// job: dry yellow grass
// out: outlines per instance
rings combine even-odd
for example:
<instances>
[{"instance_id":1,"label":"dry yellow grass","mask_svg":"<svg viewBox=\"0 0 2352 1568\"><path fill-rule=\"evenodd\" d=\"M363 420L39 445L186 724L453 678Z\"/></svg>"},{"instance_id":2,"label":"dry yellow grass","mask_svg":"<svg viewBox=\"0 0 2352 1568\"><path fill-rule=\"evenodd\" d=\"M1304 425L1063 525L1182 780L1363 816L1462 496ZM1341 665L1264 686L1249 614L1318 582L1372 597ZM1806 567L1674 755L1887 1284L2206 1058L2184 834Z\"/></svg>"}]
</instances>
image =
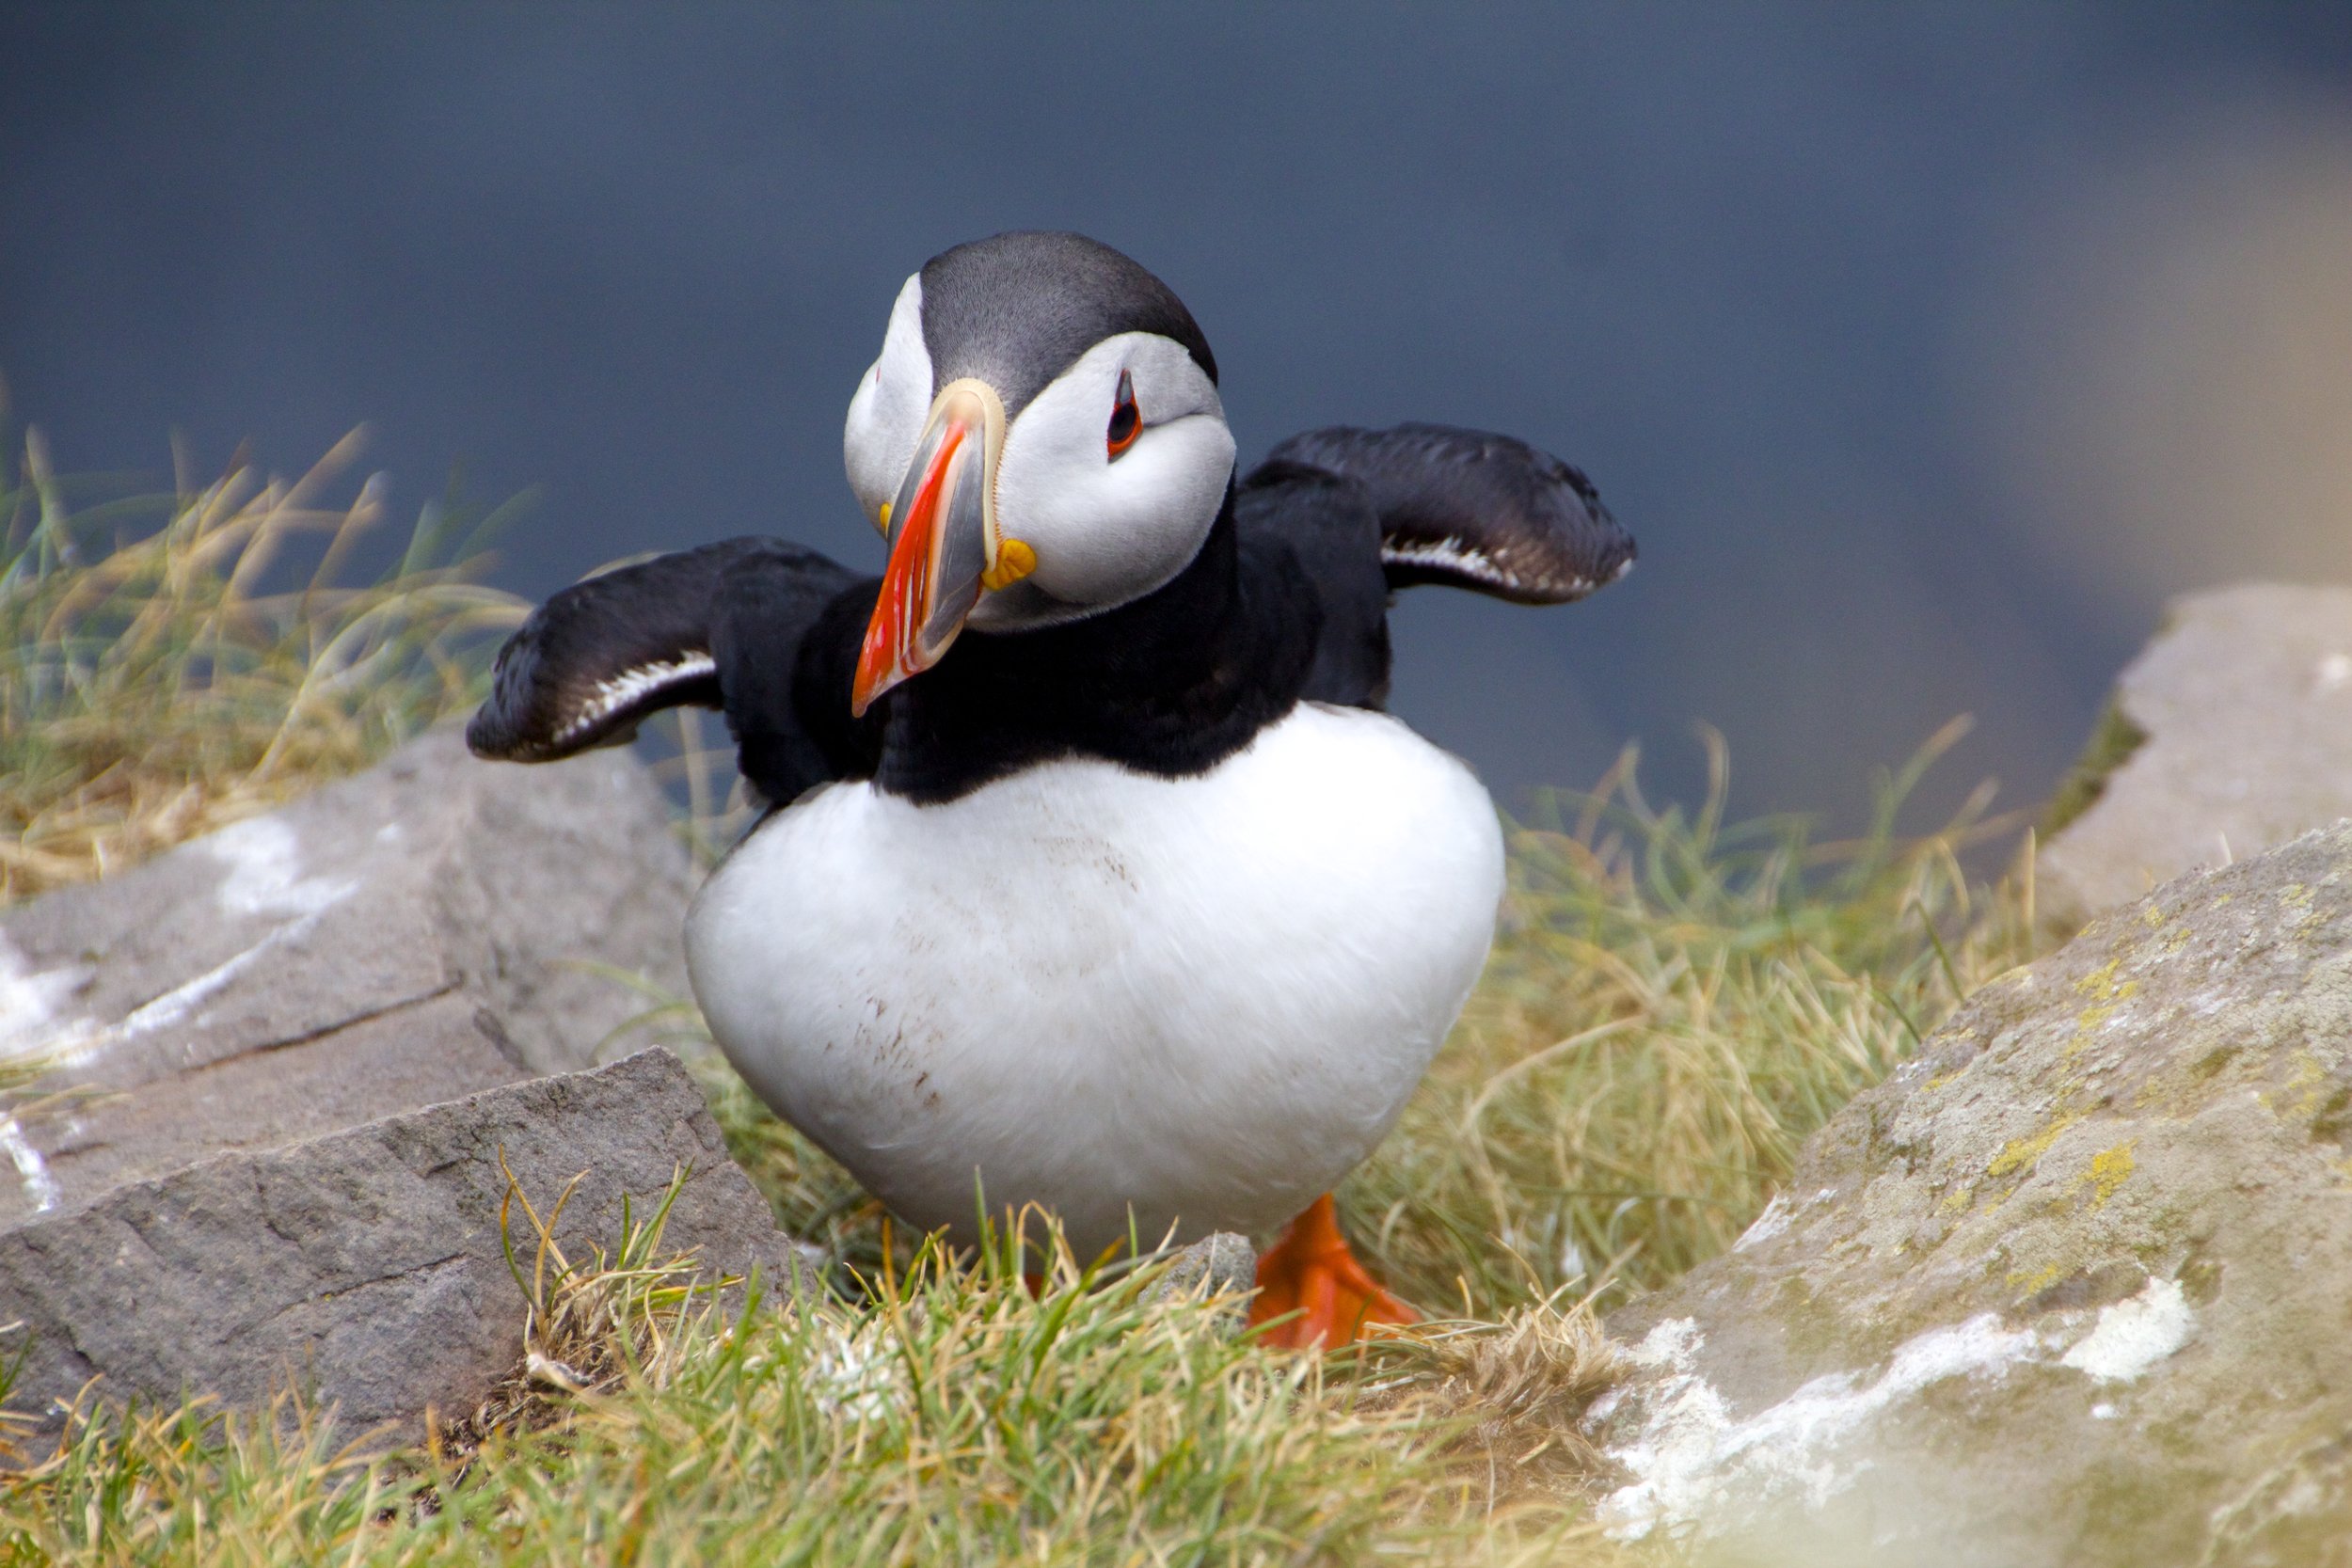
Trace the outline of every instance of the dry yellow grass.
<instances>
[{"instance_id":1,"label":"dry yellow grass","mask_svg":"<svg viewBox=\"0 0 2352 1568\"><path fill-rule=\"evenodd\" d=\"M165 498L128 498L75 506L72 483L52 473L39 435L27 437L22 481L0 489L0 903L108 873L168 846L270 807L324 779L364 767L389 747L477 701L495 634L518 623L528 606L475 580L481 564L448 509L428 509L398 563L377 581L352 587L342 580L383 514L380 483L371 481L341 510L321 503L360 450L357 432L296 482L266 481L244 464L215 483Z\"/></svg>"},{"instance_id":2,"label":"dry yellow grass","mask_svg":"<svg viewBox=\"0 0 2352 1568\"><path fill-rule=\"evenodd\" d=\"M1620 1478L1587 1429L1587 1414L1631 1373L1626 1355L1607 1336L1589 1298L1565 1307L1550 1301L1513 1309L1499 1322L1428 1322L1362 1343L1358 1352L1367 1394L1376 1400L1394 1388L1438 1417L1450 1436L1442 1452L1473 1485L1483 1484L1496 1504L1543 1497L1574 1507Z\"/></svg>"}]
</instances>

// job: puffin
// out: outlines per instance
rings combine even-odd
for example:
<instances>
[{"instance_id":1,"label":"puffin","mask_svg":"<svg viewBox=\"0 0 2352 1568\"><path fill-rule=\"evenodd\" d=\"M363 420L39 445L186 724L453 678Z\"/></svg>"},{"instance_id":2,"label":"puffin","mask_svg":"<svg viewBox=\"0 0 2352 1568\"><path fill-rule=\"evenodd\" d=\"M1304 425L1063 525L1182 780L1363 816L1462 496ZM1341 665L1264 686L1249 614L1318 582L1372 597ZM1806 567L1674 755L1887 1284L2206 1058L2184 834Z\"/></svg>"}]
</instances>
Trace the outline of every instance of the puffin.
<instances>
[{"instance_id":1,"label":"puffin","mask_svg":"<svg viewBox=\"0 0 2352 1568\"><path fill-rule=\"evenodd\" d=\"M1530 605L1571 602L1626 575L1636 550L1581 471L1513 437L1430 424L1297 434L1240 476L1213 352L1192 314L1167 284L1120 251L1073 232L1009 232L947 249L905 280L846 415L848 484L884 543L878 578L780 538L742 537L643 559L557 592L506 642L467 738L481 758L541 763L627 739L657 709L689 704L724 714L744 782L767 809L698 890L683 934L691 985L716 1043L752 1089L909 1225L972 1243L993 1212L1047 1211L1078 1256L1228 1230L1265 1239L1250 1316L1274 1344L1329 1347L1415 1316L1347 1248L1329 1195L1395 1123L1484 968L1504 885L1499 813L1470 768L1386 712L1392 593L1437 583Z\"/></svg>"}]
</instances>

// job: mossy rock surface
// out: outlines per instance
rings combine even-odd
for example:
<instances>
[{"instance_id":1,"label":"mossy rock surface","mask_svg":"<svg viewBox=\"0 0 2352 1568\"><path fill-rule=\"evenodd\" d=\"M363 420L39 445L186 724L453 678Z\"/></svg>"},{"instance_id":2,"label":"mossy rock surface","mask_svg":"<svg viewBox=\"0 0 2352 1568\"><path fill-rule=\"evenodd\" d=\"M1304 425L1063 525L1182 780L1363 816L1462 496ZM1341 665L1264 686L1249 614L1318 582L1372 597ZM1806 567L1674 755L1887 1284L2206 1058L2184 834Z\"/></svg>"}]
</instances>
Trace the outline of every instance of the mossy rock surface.
<instances>
[{"instance_id":1,"label":"mossy rock surface","mask_svg":"<svg viewBox=\"0 0 2352 1568\"><path fill-rule=\"evenodd\" d=\"M1613 1410L1605 1437L1633 1479L1609 1505L1621 1528L1689 1534L1714 1561L1965 1564L2352 1563L2352 823L2308 834L2257 859L2183 879L2097 922L2058 953L1989 984L1890 1081L1849 1104L1808 1146L1788 1189L1732 1252L1612 1319L1654 1371Z\"/></svg>"}]
</instances>

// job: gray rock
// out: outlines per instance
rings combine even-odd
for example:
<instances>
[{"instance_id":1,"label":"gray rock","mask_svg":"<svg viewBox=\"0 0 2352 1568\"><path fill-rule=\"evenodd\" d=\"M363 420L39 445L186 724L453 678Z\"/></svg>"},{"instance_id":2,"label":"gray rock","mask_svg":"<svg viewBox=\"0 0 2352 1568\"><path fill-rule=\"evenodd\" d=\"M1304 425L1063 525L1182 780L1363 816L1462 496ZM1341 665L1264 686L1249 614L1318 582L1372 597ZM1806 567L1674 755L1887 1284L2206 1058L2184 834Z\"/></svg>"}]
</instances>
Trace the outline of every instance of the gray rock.
<instances>
[{"instance_id":1,"label":"gray rock","mask_svg":"<svg viewBox=\"0 0 2352 1568\"><path fill-rule=\"evenodd\" d=\"M1242 1297L1256 1288L1257 1252L1247 1238L1234 1233L1217 1232L1179 1249L1169 1259L1167 1270L1148 1290L1145 1300L1155 1303L1182 1297L1219 1295ZM1246 1315L1238 1307L1233 1315L1237 1318Z\"/></svg>"},{"instance_id":2,"label":"gray rock","mask_svg":"<svg viewBox=\"0 0 2352 1568\"><path fill-rule=\"evenodd\" d=\"M1649 1373L1610 1411L1600 1439L1632 1478L1606 1505L1619 1529L1683 1532L1714 1562L1968 1566L2352 1563L2352 824L2309 834L2258 859L2169 883L2048 958L1990 983L1891 1080L1845 1107L1805 1148L1789 1186L1729 1253L1611 1319Z\"/></svg>"},{"instance_id":3,"label":"gray rock","mask_svg":"<svg viewBox=\"0 0 2352 1568\"><path fill-rule=\"evenodd\" d=\"M2258 853L2299 833L2352 815L2352 588L2246 585L2186 595L2171 604L2164 628L2122 673L2101 738L2072 788L2077 811L2043 845L2037 870L2041 910L2060 935L2188 870Z\"/></svg>"},{"instance_id":4,"label":"gray rock","mask_svg":"<svg viewBox=\"0 0 2352 1568\"><path fill-rule=\"evenodd\" d=\"M60 891L0 914L0 1053L40 1053L60 1066L37 1087L49 1100L0 1122L0 1137L22 1180L0 1184L0 1223L88 1201L121 1180L152 1176L220 1149L265 1148L596 1059L599 1045L649 1004L591 964L628 971L676 995L686 995L680 935L691 872L657 789L627 753L609 752L531 769L476 762L452 733L405 746L378 767L94 885Z\"/></svg>"},{"instance_id":5,"label":"gray rock","mask_svg":"<svg viewBox=\"0 0 2352 1568\"><path fill-rule=\"evenodd\" d=\"M555 1234L575 1262L619 1243L623 1195L640 1220L652 1212L678 1167L692 1171L663 1232L664 1250L692 1251L712 1269L788 1277L796 1256L746 1176L730 1161L697 1085L670 1053L650 1050L600 1069L499 1087L450 1103L267 1151L220 1155L158 1179L126 1184L74 1212L47 1215L0 1233L0 1321L18 1320L30 1342L10 1404L60 1426L59 1407L94 1377L100 1397L174 1401L185 1390L214 1393L233 1407L258 1407L294 1380L337 1408L346 1436L383 1422L412 1437L429 1407L450 1419L466 1416L522 1354L525 1304L501 1250L500 1208L507 1190L501 1154L542 1215L573 1176L585 1172ZM536 1242L517 1216L518 1246Z\"/></svg>"}]
</instances>

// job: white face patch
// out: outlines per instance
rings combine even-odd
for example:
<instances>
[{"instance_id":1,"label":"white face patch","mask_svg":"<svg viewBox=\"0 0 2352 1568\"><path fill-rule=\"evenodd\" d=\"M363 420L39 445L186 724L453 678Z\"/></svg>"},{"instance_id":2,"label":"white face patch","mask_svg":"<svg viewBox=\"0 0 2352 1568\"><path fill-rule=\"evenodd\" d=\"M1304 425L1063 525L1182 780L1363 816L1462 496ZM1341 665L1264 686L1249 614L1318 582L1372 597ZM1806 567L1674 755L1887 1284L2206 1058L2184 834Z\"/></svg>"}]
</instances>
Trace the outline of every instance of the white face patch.
<instances>
[{"instance_id":1,"label":"white face patch","mask_svg":"<svg viewBox=\"0 0 2352 1568\"><path fill-rule=\"evenodd\" d=\"M909 277L893 307L880 356L863 376L849 409L845 428L845 464L850 486L869 521L882 530L882 508L893 499L911 462L931 401L933 372L923 339L921 317L922 292L919 273Z\"/></svg>"},{"instance_id":2,"label":"white face patch","mask_svg":"<svg viewBox=\"0 0 2352 1568\"><path fill-rule=\"evenodd\" d=\"M1214 385L1182 344L1155 334L1133 332L1114 336L1092 347L1014 417L1007 432L996 484L996 515L1003 535L1030 545L1038 562L1030 580L1060 607L1050 618L1065 619L1129 602L1164 584L1194 558L1216 517L1233 471L1234 445ZM970 624L990 630L1041 624L1031 598L1023 611L1009 608L1024 601L984 596ZM1106 435L1124 372L1143 423L1133 443L1114 457Z\"/></svg>"}]
</instances>

